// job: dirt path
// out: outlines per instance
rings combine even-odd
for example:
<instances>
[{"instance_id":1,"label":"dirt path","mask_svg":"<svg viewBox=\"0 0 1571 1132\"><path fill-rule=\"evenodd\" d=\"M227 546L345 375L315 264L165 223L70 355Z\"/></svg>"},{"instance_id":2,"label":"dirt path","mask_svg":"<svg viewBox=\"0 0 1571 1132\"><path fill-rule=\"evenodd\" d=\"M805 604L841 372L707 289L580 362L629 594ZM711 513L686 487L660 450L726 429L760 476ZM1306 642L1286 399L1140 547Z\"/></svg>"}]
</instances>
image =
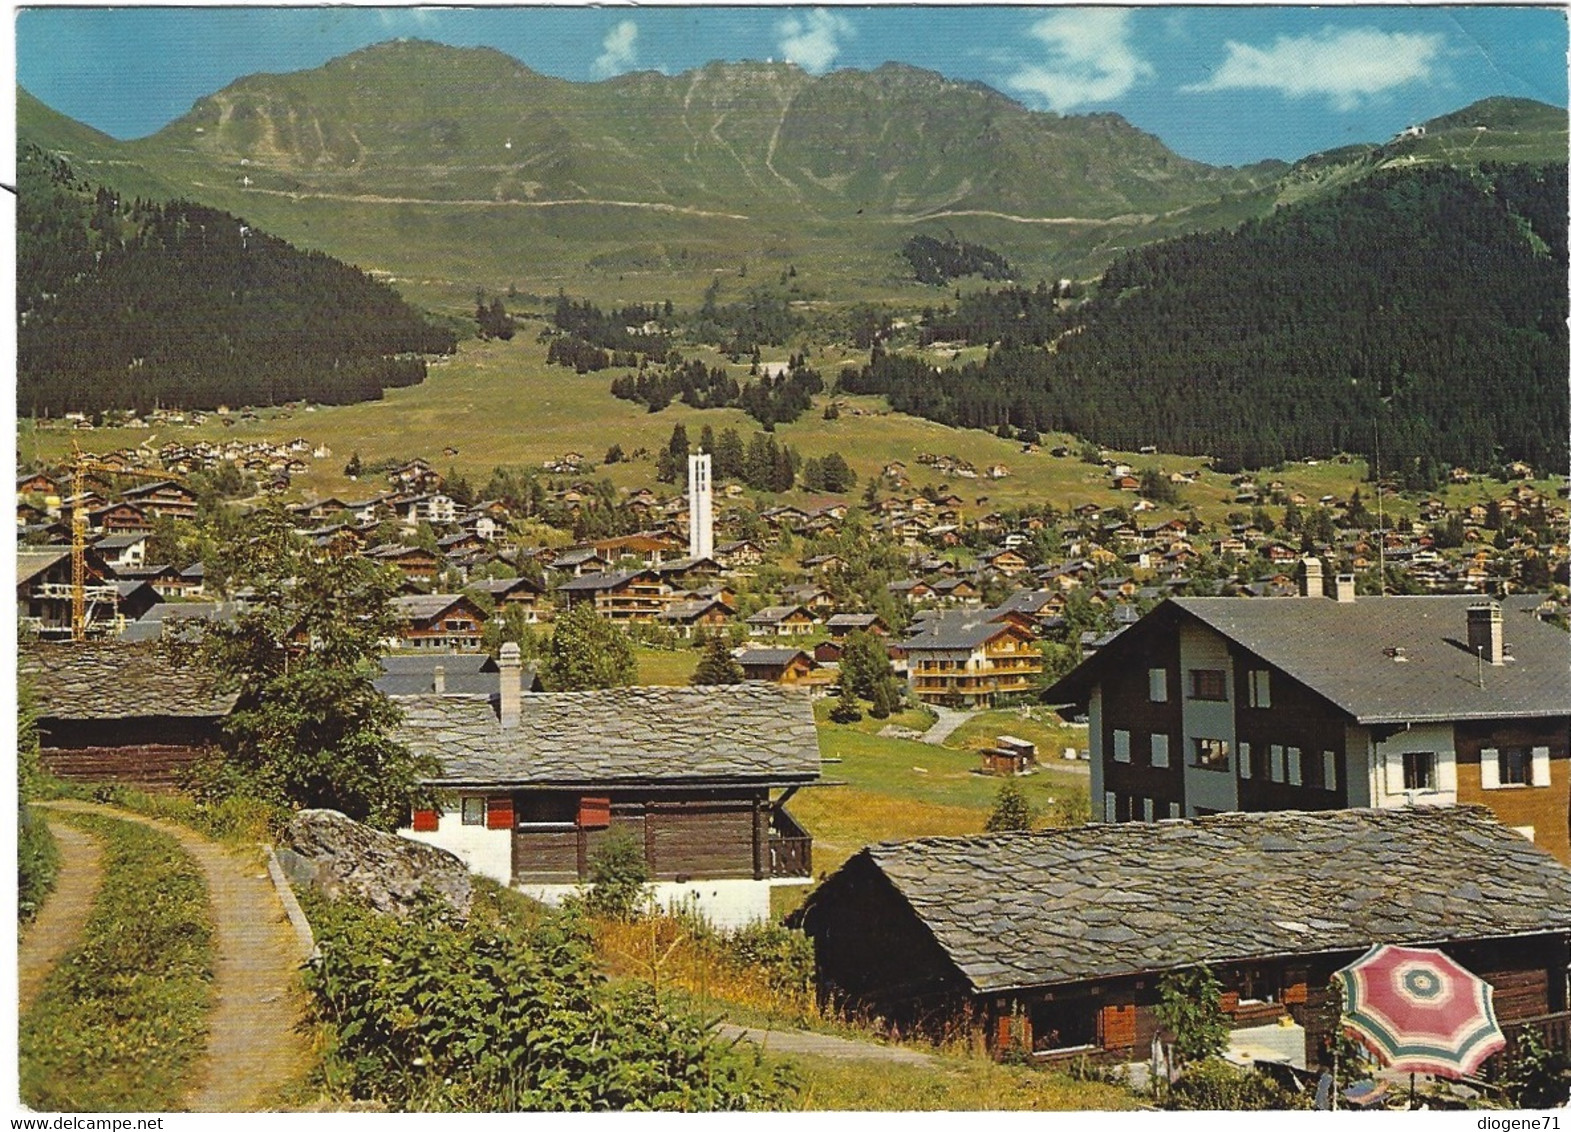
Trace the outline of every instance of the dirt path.
<instances>
[{"instance_id":1,"label":"dirt path","mask_svg":"<svg viewBox=\"0 0 1571 1132\"><path fill-rule=\"evenodd\" d=\"M96 813L149 825L175 837L204 870L215 927L215 1005L209 1020L207 1059L199 1086L186 1098L191 1111L226 1112L254 1111L267 1104L276 1088L303 1070L309 1056L305 1037L297 1031L302 1006L296 987L298 967L304 957L261 858L246 859L185 828L105 806L76 802L49 803L51 809Z\"/></svg>"},{"instance_id":2,"label":"dirt path","mask_svg":"<svg viewBox=\"0 0 1571 1132\"><path fill-rule=\"evenodd\" d=\"M24 1015L33 1004L45 981L63 957L80 939L102 879L101 851L97 838L64 822L55 821L47 823L60 851L60 868L55 888L45 899L34 920L21 934L18 952L19 1016Z\"/></svg>"},{"instance_id":3,"label":"dirt path","mask_svg":"<svg viewBox=\"0 0 1571 1132\"><path fill-rule=\"evenodd\" d=\"M731 1039L742 1038L776 1053L812 1055L839 1060L851 1060L926 1065L933 1064L937 1059L932 1055L904 1047L884 1045L798 1030L769 1030L723 1023L718 1028L720 1035Z\"/></svg>"},{"instance_id":4,"label":"dirt path","mask_svg":"<svg viewBox=\"0 0 1571 1132\"><path fill-rule=\"evenodd\" d=\"M920 741L933 745L942 745L947 738L971 717L965 712L930 704L928 709L934 712L936 720L922 736Z\"/></svg>"}]
</instances>

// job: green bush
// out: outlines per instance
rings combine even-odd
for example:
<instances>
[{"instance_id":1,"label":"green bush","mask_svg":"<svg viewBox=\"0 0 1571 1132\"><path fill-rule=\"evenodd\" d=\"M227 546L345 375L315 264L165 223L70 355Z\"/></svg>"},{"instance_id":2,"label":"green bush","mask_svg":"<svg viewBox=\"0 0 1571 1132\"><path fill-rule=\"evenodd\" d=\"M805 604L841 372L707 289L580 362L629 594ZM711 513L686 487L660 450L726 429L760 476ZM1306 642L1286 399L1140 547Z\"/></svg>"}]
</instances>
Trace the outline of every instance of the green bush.
<instances>
[{"instance_id":1,"label":"green bush","mask_svg":"<svg viewBox=\"0 0 1571 1132\"><path fill-rule=\"evenodd\" d=\"M999 787L993 808L984 825L986 832L994 832L1014 830L1031 830L1036 816L1032 806L1017 783L1007 779Z\"/></svg>"},{"instance_id":2,"label":"green bush","mask_svg":"<svg viewBox=\"0 0 1571 1132\"><path fill-rule=\"evenodd\" d=\"M58 874L60 857L56 841L44 821L27 804L21 804L18 813L18 899L17 912L19 922L27 922L34 918L45 897L52 891Z\"/></svg>"},{"instance_id":3,"label":"green bush","mask_svg":"<svg viewBox=\"0 0 1571 1132\"><path fill-rule=\"evenodd\" d=\"M855 697L842 693L829 712L829 718L833 723L848 724L860 721L862 714Z\"/></svg>"},{"instance_id":4,"label":"green bush","mask_svg":"<svg viewBox=\"0 0 1571 1132\"><path fill-rule=\"evenodd\" d=\"M1312 1105L1309 1095L1290 1092L1271 1079L1257 1072L1236 1067L1216 1057L1210 1057L1186 1067L1181 1077L1172 1084L1164 1107L1175 1110L1235 1111L1256 1110L1305 1109Z\"/></svg>"},{"instance_id":5,"label":"green bush","mask_svg":"<svg viewBox=\"0 0 1571 1132\"><path fill-rule=\"evenodd\" d=\"M384 1103L398 1110L505 1111L736 1110L777 1106L789 1090L784 1078L763 1067L757 1054L716 1038L710 1025L661 1003L647 986L610 988L594 968L588 941L573 917L545 916L536 923L446 923L430 908L404 921L344 902L311 904L320 951L304 975L317 1019L330 1027L322 1080L334 1094Z\"/></svg>"},{"instance_id":6,"label":"green bush","mask_svg":"<svg viewBox=\"0 0 1571 1132\"><path fill-rule=\"evenodd\" d=\"M647 902L650 877L643 845L625 829L611 829L589 858L589 888L584 900L586 909L593 914L624 920L634 919Z\"/></svg>"},{"instance_id":7,"label":"green bush","mask_svg":"<svg viewBox=\"0 0 1571 1132\"><path fill-rule=\"evenodd\" d=\"M811 940L802 932L768 921L756 921L721 937L720 952L731 967L763 973L768 986L773 990L806 998L812 986L815 972L814 951Z\"/></svg>"}]
</instances>

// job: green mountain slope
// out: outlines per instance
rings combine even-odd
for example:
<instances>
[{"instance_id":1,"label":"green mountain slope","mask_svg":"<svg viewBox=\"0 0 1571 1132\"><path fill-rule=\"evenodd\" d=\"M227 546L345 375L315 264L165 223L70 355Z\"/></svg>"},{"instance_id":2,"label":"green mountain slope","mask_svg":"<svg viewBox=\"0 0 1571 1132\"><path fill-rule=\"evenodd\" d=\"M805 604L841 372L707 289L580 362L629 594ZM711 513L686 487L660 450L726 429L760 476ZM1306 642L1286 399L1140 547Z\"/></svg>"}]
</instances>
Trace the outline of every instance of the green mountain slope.
<instances>
[{"instance_id":1,"label":"green mountain slope","mask_svg":"<svg viewBox=\"0 0 1571 1132\"><path fill-rule=\"evenodd\" d=\"M1121 450L1159 443L1164 450L1214 455L1225 468L1269 466L1285 460L1382 449L1385 469L1419 487L1433 487L1438 464L1493 469L1503 460L1522 459L1539 468L1564 468L1567 457L1568 403L1566 167L1516 164L1460 169L1434 165L1382 170L1346 188L1225 232L1200 233L1131 251L1109 266L1094 297L1073 311L1059 311L1036 339L1051 345L1007 344L981 364L941 372L908 358L883 356L840 383L848 392L885 394L895 408L953 425L1075 432Z\"/></svg>"},{"instance_id":2,"label":"green mountain slope","mask_svg":"<svg viewBox=\"0 0 1571 1132\"><path fill-rule=\"evenodd\" d=\"M713 273L796 268L806 293L833 298L922 294L899 250L912 233L957 237L996 249L1029 277L1085 276L1099 271L1121 250L1172 235L1232 225L1344 185L1390 164L1422 161L1467 162L1565 153L1565 112L1516 100L1490 100L1431 123L1426 136L1324 154L1289 167L1277 162L1224 170L1184 159L1116 115L1062 116L1031 111L988 87L897 64L814 77L789 64L717 63L673 77L645 71L598 83L573 83L541 75L497 50L403 41L372 46L303 73L249 76L197 102L189 113L150 137L119 144L31 103L19 115L20 134L126 192L187 196L242 215L290 240L391 275L425 299L464 306L476 287L578 292L623 301L663 297L695 302Z\"/></svg>"}]
</instances>

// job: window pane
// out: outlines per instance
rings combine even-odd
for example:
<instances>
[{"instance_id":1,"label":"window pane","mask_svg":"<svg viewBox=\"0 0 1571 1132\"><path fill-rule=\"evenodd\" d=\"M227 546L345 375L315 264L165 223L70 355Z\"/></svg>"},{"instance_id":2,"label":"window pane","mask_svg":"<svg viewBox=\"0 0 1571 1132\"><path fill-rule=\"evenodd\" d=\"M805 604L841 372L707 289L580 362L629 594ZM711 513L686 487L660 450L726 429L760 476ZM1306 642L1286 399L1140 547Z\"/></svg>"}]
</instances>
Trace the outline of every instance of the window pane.
<instances>
[{"instance_id":1,"label":"window pane","mask_svg":"<svg viewBox=\"0 0 1571 1132\"><path fill-rule=\"evenodd\" d=\"M1196 669L1191 671L1191 698L1201 700L1225 701L1227 697L1226 690L1226 673L1222 670L1206 670Z\"/></svg>"},{"instance_id":2,"label":"window pane","mask_svg":"<svg viewBox=\"0 0 1571 1132\"><path fill-rule=\"evenodd\" d=\"M1337 790L1337 783L1336 759L1334 751L1327 750L1322 752L1322 784L1326 790Z\"/></svg>"},{"instance_id":3,"label":"window pane","mask_svg":"<svg viewBox=\"0 0 1571 1132\"><path fill-rule=\"evenodd\" d=\"M1114 730L1113 735L1113 757L1116 762L1130 762L1130 733L1126 730Z\"/></svg>"},{"instance_id":4,"label":"window pane","mask_svg":"<svg viewBox=\"0 0 1571 1132\"><path fill-rule=\"evenodd\" d=\"M1287 780L1290 785L1302 785L1302 769L1301 750L1296 747L1288 747L1286 751L1287 765Z\"/></svg>"},{"instance_id":5,"label":"window pane","mask_svg":"<svg viewBox=\"0 0 1571 1132\"><path fill-rule=\"evenodd\" d=\"M1252 754L1251 745L1246 742L1240 742L1238 746L1238 756L1239 778L1244 779L1251 779L1253 775Z\"/></svg>"},{"instance_id":6,"label":"window pane","mask_svg":"<svg viewBox=\"0 0 1571 1132\"><path fill-rule=\"evenodd\" d=\"M1284 750L1281 745L1273 744L1270 748L1270 779L1275 782L1282 782L1284 778Z\"/></svg>"},{"instance_id":7,"label":"window pane","mask_svg":"<svg viewBox=\"0 0 1571 1132\"><path fill-rule=\"evenodd\" d=\"M476 797L463 797L462 802L462 825L483 825L485 821L486 802L484 798Z\"/></svg>"},{"instance_id":8,"label":"window pane","mask_svg":"<svg viewBox=\"0 0 1571 1132\"><path fill-rule=\"evenodd\" d=\"M1228 742L1217 739L1195 738L1192 766L1203 769L1224 771L1229 769L1230 763Z\"/></svg>"},{"instance_id":9,"label":"window pane","mask_svg":"<svg viewBox=\"0 0 1571 1132\"><path fill-rule=\"evenodd\" d=\"M1430 790L1434 788L1434 754L1430 752L1409 752L1403 754L1404 790Z\"/></svg>"}]
</instances>

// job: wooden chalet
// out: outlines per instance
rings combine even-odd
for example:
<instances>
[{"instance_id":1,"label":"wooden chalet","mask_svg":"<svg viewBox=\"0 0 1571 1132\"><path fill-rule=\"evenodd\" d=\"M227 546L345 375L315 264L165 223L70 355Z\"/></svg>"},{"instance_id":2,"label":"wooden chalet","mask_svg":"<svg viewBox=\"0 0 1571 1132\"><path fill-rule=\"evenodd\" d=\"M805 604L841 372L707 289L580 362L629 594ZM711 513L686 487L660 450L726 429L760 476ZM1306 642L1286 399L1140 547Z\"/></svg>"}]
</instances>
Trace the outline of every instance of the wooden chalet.
<instances>
[{"instance_id":1,"label":"wooden chalet","mask_svg":"<svg viewBox=\"0 0 1571 1132\"><path fill-rule=\"evenodd\" d=\"M71 780L120 782L156 790L176 788L194 763L214 752L221 737L222 722L234 708L235 695L216 691L193 669L175 666L157 646L91 641L72 644L22 644L18 664L19 676L35 696L42 764L52 775Z\"/></svg>"},{"instance_id":2,"label":"wooden chalet","mask_svg":"<svg viewBox=\"0 0 1571 1132\"><path fill-rule=\"evenodd\" d=\"M659 614L658 621L682 636L690 638L700 629L707 631L722 630L731 624L736 612L734 608L718 598L694 598L682 600L672 600Z\"/></svg>"},{"instance_id":3,"label":"wooden chalet","mask_svg":"<svg viewBox=\"0 0 1571 1132\"><path fill-rule=\"evenodd\" d=\"M543 586L529 577L521 575L510 579L486 579L471 583L471 588L491 596L499 615L511 607L523 610L526 622L534 624L549 616L549 607Z\"/></svg>"},{"instance_id":4,"label":"wooden chalet","mask_svg":"<svg viewBox=\"0 0 1571 1132\"><path fill-rule=\"evenodd\" d=\"M429 582L435 579L443 564L441 558L422 547L397 544L386 544L369 549L364 555L371 560L398 568L410 581Z\"/></svg>"},{"instance_id":5,"label":"wooden chalet","mask_svg":"<svg viewBox=\"0 0 1571 1132\"><path fill-rule=\"evenodd\" d=\"M991 706L999 696L1026 693L1033 688L1043 666L1041 651L1034 645L1034 634L1009 620L993 620L994 611L985 610L972 613L951 613L929 617L912 625L912 635L899 644L907 660L911 691L924 702L963 707Z\"/></svg>"},{"instance_id":6,"label":"wooden chalet","mask_svg":"<svg viewBox=\"0 0 1571 1132\"><path fill-rule=\"evenodd\" d=\"M16 551L16 594L18 623L21 628L46 640L68 640L72 637L73 579L70 547L62 546L22 547ZM111 572L90 546L85 552L86 572L86 616L90 631L105 630L114 624L118 615L118 595Z\"/></svg>"},{"instance_id":7,"label":"wooden chalet","mask_svg":"<svg viewBox=\"0 0 1571 1132\"><path fill-rule=\"evenodd\" d=\"M821 884L794 918L814 941L819 993L837 1008L880 1016L908 1031L980 1024L993 1051L1022 1050L1041 1063L1147 1060L1158 1025L1161 977L1206 964L1218 979L1232 1029L1272 1026L1276 1044L1302 1042L1294 1064L1328 1066L1330 975L1378 942L1440 948L1494 986L1494 1007L1508 1038L1534 1025L1562 1050L1571 1045L1566 972L1571 955L1571 870L1476 807L1219 815L1197 819L885 843L865 848Z\"/></svg>"},{"instance_id":8,"label":"wooden chalet","mask_svg":"<svg viewBox=\"0 0 1571 1132\"><path fill-rule=\"evenodd\" d=\"M601 616L618 623L656 623L670 600L671 590L652 569L583 575L557 585L556 591L571 608L584 601L589 601Z\"/></svg>"},{"instance_id":9,"label":"wooden chalet","mask_svg":"<svg viewBox=\"0 0 1571 1132\"><path fill-rule=\"evenodd\" d=\"M826 620L825 626L833 638L843 638L851 632L858 630L882 637L889 636L889 628L880 615L873 613L844 613L833 615Z\"/></svg>"},{"instance_id":10,"label":"wooden chalet","mask_svg":"<svg viewBox=\"0 0 1571 1132\"><path fill-rule=\"evenodd\" d=\"M784 808L792 793L820 778L817 735L807 697L788 690L753 684L700 688L641 687L577 693L522 695L517 686L517 652L504 650L499 704L480 696L419 696L406 699L399 738L417 752L435 757L443 769L430 783L443 800L440 809L416 812L406 836L453 851L474 871L552 903L579 891L595 851L614 830L626 831L642 845L658 903L690 908L722 928L769 918L771 887L811 881L811 839Z\"/></svg>"},{"instance_id":11,"label":"wooden chalet","mask_svg":"<svg viewBox=\"0 0 1571 1132\"><path fill-rule=\"evenodd\" d=\"M801 605L766 606L746 619L749 634L756 636L790 636L811 634L818 625L810 612Z\"/></svg>"},{"instance_id":12,"label":"wooden chalet","mask_svg":"<svg viewBox=\"0 0 1571 1132\"><path fill-rule=\"evenodd\" d=\"M395 597L392 602L392 611L400 623L399 634L391 644L395 648L408 649L473 650L479 647L487 616L470 598L461 594L413 594Z\"/></svg>"},{"instance_id":13,"label":"wooden chalet","mask_svg":"<svg viewBox=\"0 0 1571 1132\"><path fill-rule=\"evenodd\" d=\"M818 669L817 661L804 650L789 648L742 648L733 653L747 680L789 685L806 684Z\"/></svg>"},{"instance_id":14,"label":"wooden chalet","mask_svg":"<svg viewBox=\"0 0 1571 1132\"><path fill-rule=\"evenodd\" d=\"M178 519L195 519L198 508L197 498L194 491L172 480L166 480L137 486L121 493L121 498L139 507L148 514L158 517L170 517Z\"/></svg>"}]
</instances>

